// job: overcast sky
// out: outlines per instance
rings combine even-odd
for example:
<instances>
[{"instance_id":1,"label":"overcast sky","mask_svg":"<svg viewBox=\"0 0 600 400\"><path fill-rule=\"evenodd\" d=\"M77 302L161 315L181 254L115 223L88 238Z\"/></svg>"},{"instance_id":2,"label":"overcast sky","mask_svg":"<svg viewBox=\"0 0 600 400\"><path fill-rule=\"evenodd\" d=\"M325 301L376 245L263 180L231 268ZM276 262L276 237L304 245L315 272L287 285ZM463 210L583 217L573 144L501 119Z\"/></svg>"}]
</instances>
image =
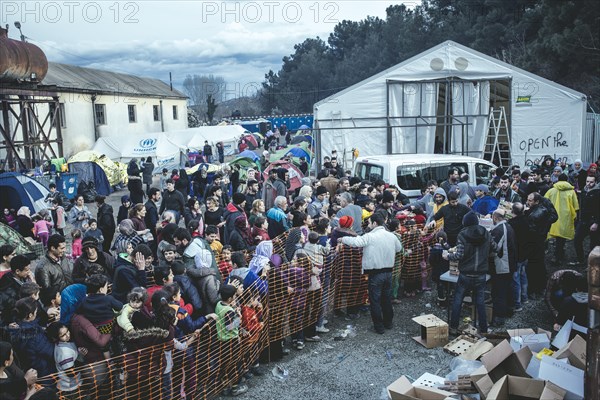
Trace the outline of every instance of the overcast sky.
<instances>
[{"instance_id":1,"label":"overcast sky","mask_svg":"<svg viewBox=\"0 0 600 400\"><path fill-rule=\"evenodd\" d=\"M158 78L167 82L172 71L175 86L179 88L186 74L213 74L223 76L228 83L228 92L235 96L243 95L260 85L269 69L280 70L282 57L293 53L293 45L301 42L306 38L319 36L326 40L335 25L345 19L360 20L370 16L385 18L385 9L394 1L144 1L50 1L30 2L2 0L0 4L0 24L10 24L9 37L18 39L20 32L13 26L14 21L21 21L23 34L33 43L41 47L50 61L71 64ZM412 7L415 0L404 3Z\"/></svg>"}]
</instances>

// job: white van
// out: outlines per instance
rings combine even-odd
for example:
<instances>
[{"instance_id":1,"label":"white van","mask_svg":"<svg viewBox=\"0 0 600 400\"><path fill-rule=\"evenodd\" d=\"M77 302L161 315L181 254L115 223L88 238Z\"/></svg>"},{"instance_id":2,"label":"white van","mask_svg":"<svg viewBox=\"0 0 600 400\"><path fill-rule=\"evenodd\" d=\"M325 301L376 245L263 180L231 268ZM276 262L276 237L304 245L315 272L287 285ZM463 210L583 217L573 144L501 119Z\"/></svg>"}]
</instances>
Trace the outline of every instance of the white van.
<instances>
[{"instance_id":1,"label":"white van","mask_svg":"<svg viewBox=\"0 0 600 400\"><path fill-rule=\"evenodd\" d=\"M403 194L412 199L418 198L429 180L436 180L439 184L447 179L449 168L456 168L460 174L465 172L469 174L469 184L473 186L480 184L487 184L491 179L492 174L496 166L490 162L485 160L466 156L443 154L401 154L397 155L386 155L359 157L355 162L355 175L363 180L374 181L381 178L388 184L398 186Z\"/></svg>"}]
</instances>

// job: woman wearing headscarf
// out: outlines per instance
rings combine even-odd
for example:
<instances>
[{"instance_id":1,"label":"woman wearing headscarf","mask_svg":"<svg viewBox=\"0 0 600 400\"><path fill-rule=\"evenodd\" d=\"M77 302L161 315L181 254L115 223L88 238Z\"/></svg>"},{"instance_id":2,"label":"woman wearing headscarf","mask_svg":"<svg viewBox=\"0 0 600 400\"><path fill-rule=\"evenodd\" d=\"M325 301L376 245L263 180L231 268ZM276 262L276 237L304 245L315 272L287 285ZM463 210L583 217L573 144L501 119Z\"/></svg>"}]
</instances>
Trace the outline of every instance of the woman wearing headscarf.
<instances>
[{"instance_id":1,"label":"woman wearing headscarf","mask_svg":"<svg viewBox=\"0 0 600 400\"><path fill-rule=\"evenodd\" d=\"M287 262L291 261L298 250L302 248L302 245L307 241L303 234L301 228L294 228L290 230L284 246L285 255Z\"/></svg>"},{"instance_id":2,"label":"woman wearing headscarf","mask_svg":"<svg viewBox=\"0 0 600 400\"><path fill-rule=\"evenodd\" d=\"M587 175L587 171L583 168L583 164L581 159L576 159L572 165L572 169L569 173L569 183L574 186L576 191L579 192L585 187L585 184Z\"/></svg>"},{"instance_id":3,"label":"woman wearing headscarf","mask_svg":"<svg viewBox=\"0 0 600 400\"><path fill-rule=\"evenodd\" d=\"M34 225L30 215L30 209L26 206L22 206L17 212L16 223L17 229L20 234L24 237L29 237L33 239L34 237L33 231Z\"/></svg>"},{"instance_id":4,"label":"woman wearing headscarf","mask_svg":"<svg viewBox=\"0 0 600 400\"><path fill-rule=\"evenodd\" d=\"M249 264L249 269L258 275L261 275L262 271L265 267L270 269L270 261L273 254L273 242L269 240L259 243L255 250L255 254Z\"/></svg>"},{"instance_id":5,"label":"woman wearing headscarf","mask_svg":"<svg viewBox=\"0 0 600 400\"><path fill-rule=\"evenodd\" d=\"M138 244L144 243L144 238L136 233L133 222L129 219L125 219L119 224L118 228L119 234L116 238L111 249L111 250L115 252L115 256L119 256L118 249L122 249L122 242L130 243L134 249Z\"/></svg>"},{"instance_id":6,"label":"woman wearing headscarf","mask_svg":"<svg viewBox=\"0 0 600 400\"><path fill-rule=\"evenodd\" d=\"M230 235L229 242L232 248L232 251L238 251L247 250L251 251L255 249L253 238L245 215L240 215L235 219L234 224L234 228Z\"/></svg>"}]
</instances>

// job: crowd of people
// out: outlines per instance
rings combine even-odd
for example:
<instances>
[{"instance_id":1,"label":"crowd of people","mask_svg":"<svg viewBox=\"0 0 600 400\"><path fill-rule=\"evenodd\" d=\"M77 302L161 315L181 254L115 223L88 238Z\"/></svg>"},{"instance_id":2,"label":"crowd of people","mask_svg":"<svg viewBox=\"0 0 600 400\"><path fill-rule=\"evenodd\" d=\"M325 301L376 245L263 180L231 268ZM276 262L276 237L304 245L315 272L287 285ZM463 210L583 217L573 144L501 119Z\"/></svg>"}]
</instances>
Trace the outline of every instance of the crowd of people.
<instances>
[{"instance_id":1,"label":"crowd of people","mask_svg":"<svg viewBox=\"0 0 600 400\"><path fill-rule=\"evenodd\" d=\"M364 181L343 169L335 156L326 158L316 178L304 177L299 188L291 189L288 169L271 168L266 179L252 167L241 181L239 169L225 167L211 177L204 167L188 177L185 169L162 172L156 186L147 171L155 168L150 157L141 166L135 159L128 165L129 195L123 195L116 215L104 196L96 196L96 218L79 195L68 210L56 188L52 186L47 209L32 216L25 206L14 216L5 210L2 219L24 235L41 241L47 255L33 262L9 244L0 247L0 321L3 341L0 345L0 387L5 398L34 398L41 393L75 394L88 377L74 372L79 366L107 361L114 356L165 343L166 365L159 383L163 395L195 390L189 378L183 382L171 376L175 352L189 352L192 344L206 334L205 326L213 324L222 359L244 359L221 368L215 382L222 382L225 394L240 395L249 389L243 380L261 372L259 362L276 360L290 352L280 339L268 344L267 358L240 344L255 341L264 326L263 311L268 296L289 296L286 312L292 347L299 351L329 332L327 319L336 308L348 320L358 319L361 308L370 311L374 332L380 335L393 328L394 304L430 289L433 280L440 303L450 302L441 278L454 265L460 272L451 309L450 333L457 333L463 297L471 291L477 306L479 331L486 334L489 325L502 326L512 313L521 311L530 299L546 295L557 328L573 316L582 325L586 316L573 293L586 290L585 279L581 274L585 261L584 240L588 235L590 248L599 245L600 189L596 163L585 169L580 159L571 166L557 165L550 157L534 169L497 169L489 182L469 187L469 177L450 167L445 182L429 181L420 198L412 201L383 180ZM574 269L547 276L545 253L551 238L556 266L569 264ZM484 296L487 276L491 276L493 319L487 322ZM363 257L345 258L339 270L331 270L332 259L361 248ZM144 378L141 371L128 370L123 384ZM148 390L131 384L131 399L149 395ZM568 240L574 243L576 258L567 261L565 247ZM35 380L52 374L57 378L38 386ZM269 163L269 151L262 158L263 169Z\"/></svg>"}]
</instances>

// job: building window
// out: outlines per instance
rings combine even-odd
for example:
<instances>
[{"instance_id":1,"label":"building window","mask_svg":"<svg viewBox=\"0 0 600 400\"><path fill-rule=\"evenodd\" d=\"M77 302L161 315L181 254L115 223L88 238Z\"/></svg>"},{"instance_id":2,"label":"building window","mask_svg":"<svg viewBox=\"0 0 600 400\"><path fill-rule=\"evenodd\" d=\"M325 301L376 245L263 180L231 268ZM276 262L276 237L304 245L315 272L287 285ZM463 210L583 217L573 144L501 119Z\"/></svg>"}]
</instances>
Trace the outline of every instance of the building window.
<instances>
[{"instance_id":1,"label":"building window","mask_svg":"<svg viewBox=\"0 0 600 400\"><path fill-rule=\"evenodd\" d=\"M95 104L95 114L96 124L99 125L106 125L106 109L105 104Z\"/></svg>"},{"instance_id":2,"label":"building window","mask_svg":"<svg viewBox=\"0 0 600 400\"><path fill-rule=\"evenodd\" d=\"M160 121L160 110L158 105L153 105L153 113L154 121Z\"/></svg>"},{"instance_id":3,"label":"building window","mask_svg":"<svg viewBox=\"0 0 600 400\"><path fill-rule=\"evenodd\" d=\"M178 109L177 105L173 105L173 120L178 120Z\"/></svg>"},{"instance_id":4,"label":"building window","mask_svg":"<svg viewBox=\"0 0 600 400\"><path fill-rule=\"evenodd\" d=\"M53 122L53 126L56 127L58 122L59 123L61 128L66 128L65 106L64 103L59 103L59 110L55 120L56 107L55 103L50 103L50 114Z\"/></svg>"},{"instance_id":5,"label":"building window","mask_svg":"<svg viewBox=\"0 0 600 400\"><path fill-rule=\"evenodd\" d=\"M128 105L128 113L129 121L130 123L134 123L137 122L136 107L135 105Z\"/></svg>"}]
</instances>

